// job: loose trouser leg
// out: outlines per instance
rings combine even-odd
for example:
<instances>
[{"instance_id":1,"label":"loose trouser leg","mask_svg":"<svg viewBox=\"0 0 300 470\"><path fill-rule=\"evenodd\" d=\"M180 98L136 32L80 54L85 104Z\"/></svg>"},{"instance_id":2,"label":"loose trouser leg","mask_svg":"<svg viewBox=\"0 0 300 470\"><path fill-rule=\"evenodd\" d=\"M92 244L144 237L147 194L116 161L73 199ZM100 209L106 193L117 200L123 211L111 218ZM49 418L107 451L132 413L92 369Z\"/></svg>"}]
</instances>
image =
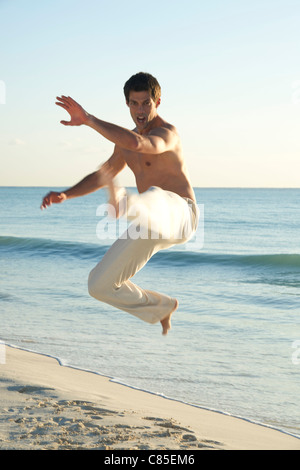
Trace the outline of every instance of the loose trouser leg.
<instances>
[{"instance_id":1,"label":"loose trouser leg","mask_svg":"<svg viewBox=\"0 0 300 470\"><path fill-rule=\"evenodd\" d=\"M164 294L143 289L129 280L135 273L141 269L154 253L156 253L161 247L159 240L141 239L132 240L129 236L117 240L108 251L103 258L91 272L89 276L88 286L90 295L99 300L130 313L149 323L155 323L161 320L173 310L175 303L175 299Z\"/></svg>"},{"instance_id":2,"label":"loose trouser leg","mask_svg":"<svg viewBox=\"0 0 300 470\"><path fill-rule=\"evenodd\" d=\"M88 285L90 294L97 299L130 313L149 323L155 323L163 319L174 309L175 299L164 294L143 289L129 280L157 251L185 241L193 234L196 224L195 219L186 202L176 194L164 191L159 188L151 188L151 191L130 197L127 209L129 217L134 218L137 212L139 214L136 220L128 229L111 247L94 269L90 273Z\"/></svg>"}]
</instances>

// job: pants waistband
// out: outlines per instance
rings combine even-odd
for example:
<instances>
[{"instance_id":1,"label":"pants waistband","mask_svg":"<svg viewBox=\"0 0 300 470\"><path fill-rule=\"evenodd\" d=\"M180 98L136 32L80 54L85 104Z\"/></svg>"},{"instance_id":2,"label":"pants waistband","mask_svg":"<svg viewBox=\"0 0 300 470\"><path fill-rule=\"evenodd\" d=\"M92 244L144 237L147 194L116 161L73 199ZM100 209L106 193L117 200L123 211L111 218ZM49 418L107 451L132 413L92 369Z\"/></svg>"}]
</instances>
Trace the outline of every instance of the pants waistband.
<instances>
[{"instance_id":1,"label":"pants waistband","mask_svg":"<svg viewBox=\"0 0 300 470\"><path fill-rule=\"evenodd\" d=\"M196 202L195 201L191 199L186 197L182 197L182 199L186 200L188 203L192 204L196 204Z\"/></svg>"},{"instance_id":2,"label":"pants waistband","mask_svg":"<svg viewBox=\"0 0 300 470\"><path fill-rule=\"evenodd\" d=\"M187 203L189 207L190 207L194 217L195 230L196 229L198 224L200 213L199 214L199 209L196 202L195 201L191 199L186 197L182 197Z\"/></svg>"}]
</instances>

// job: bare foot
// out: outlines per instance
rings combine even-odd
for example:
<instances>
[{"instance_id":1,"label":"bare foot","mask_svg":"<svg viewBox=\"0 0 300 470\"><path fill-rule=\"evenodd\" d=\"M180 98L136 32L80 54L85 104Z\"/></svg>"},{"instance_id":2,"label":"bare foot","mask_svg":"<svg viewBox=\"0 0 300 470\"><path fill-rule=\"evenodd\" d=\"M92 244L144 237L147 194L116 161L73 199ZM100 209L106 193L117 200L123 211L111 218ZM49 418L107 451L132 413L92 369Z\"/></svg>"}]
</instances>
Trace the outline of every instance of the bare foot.
<instances>
[{"instance_id":1,"label":"bare foot","mask_svg":"<svg viewBox=\"0 0 300 470\"><path fill-rule=\"evenodd\" d=\"M167 335L169 330L171 329L171 317L174 312L175 312L179 305L177 299L175 299L175 304L173 309L165 318L161 320L161 324L163 329L162 333L163 335Z\"/></svg>"}]
</instances>

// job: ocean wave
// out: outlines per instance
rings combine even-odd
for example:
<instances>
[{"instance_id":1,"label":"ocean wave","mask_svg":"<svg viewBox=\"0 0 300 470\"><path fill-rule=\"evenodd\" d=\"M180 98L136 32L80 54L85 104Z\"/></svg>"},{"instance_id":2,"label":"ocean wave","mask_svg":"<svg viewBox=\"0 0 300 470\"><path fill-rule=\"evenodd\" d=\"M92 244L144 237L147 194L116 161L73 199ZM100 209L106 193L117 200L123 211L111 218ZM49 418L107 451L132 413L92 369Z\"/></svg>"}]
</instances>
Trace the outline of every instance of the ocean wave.
<instances>
[{"instance_id":1,"label":"ocean wave","mask_svg":"<svg viewBox=\"0 0 300 470\"><path fill-rule=\"evenodd\" d=\"M202 252L176 251L170 251L166 252L160 252L161 257L166 261L180 265L185 264L220 265L232 267L234 266L257 267L259 266L264 267L296 267L300 268L300 254L233 254L235 253L218 254Z\"/></svg>"},{"instance_id":2,"label":"ocean wave","mask_svg":"<svg viewBox=\"0 0 300 470\"><path fill-rule=\"evenodd\" d=\"M192 251L187 248L178 250L176 247L173 249L163 250L157 253L148 263L155 264L170 264L174 266L209 265L235 267L275 267L300 268L300 254L295 253L293 254L286 253L278 254L246 254L224 253L210 253L202 251ZM0 250L8 252L24 252L30 256L69 256L84 259L92 259L98 256L104 255L110 245L86 243L73 241L73 242L38 238L32 238L8 236L0 236Z\"/></svg>"},{"instance_id":3,"label":"ocean wave","mask_svg":"<svg viewBox=\"0 0 300 470\"><path fill-rule=\"evenodd\" d=\"M69 256L83 258L93 258L96 252L99 256L107 250L106 246L94 244L75 242L64 241L38 238L19 237L9 236L0 236L0 251L25 253L30 256Z\"/></svg>"}]
</instances>

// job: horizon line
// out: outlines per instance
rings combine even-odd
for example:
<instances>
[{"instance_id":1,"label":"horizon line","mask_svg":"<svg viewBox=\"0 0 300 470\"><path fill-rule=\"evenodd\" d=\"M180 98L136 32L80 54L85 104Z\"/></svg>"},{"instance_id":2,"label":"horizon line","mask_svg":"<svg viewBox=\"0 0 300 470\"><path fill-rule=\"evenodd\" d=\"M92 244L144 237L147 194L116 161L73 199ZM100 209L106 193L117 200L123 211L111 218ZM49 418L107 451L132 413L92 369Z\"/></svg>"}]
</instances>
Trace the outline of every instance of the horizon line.
<instances>
[{"instance_id":1,"label":"horizon line","mask_svg":"<svg viewBox=\"0 0 300 470\"><path fill-rule=\"evenodd\" d=\"M289 186L195 186L194 184L193 188L196 189L300 189L300 186L295 187L293 186L287 187ZM63 186L50 185L52 186L46 185L1 185L0 183L0 188L55 188L60 188ZM130 189L134 188L137 189L136 186L129 186L125 185L124 187L130 188ZM99 190L105 188L103 187L104 188L99 188Z\"/></svg>"}]
</instances>

